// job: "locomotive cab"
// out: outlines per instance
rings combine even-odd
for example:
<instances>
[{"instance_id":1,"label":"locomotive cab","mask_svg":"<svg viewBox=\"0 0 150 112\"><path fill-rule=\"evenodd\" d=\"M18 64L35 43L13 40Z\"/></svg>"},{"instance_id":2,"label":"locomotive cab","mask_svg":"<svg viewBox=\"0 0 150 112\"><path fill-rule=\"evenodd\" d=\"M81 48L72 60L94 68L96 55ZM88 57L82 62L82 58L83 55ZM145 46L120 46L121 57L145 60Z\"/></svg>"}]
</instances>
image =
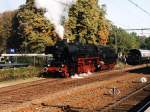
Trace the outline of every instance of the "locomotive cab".
<instances>
[{"instance_id":1,"label":"locomotive cab","mask_svg":"<svg viewBox=\"0 0 150 112\"><path fill-rule=\"evenodd\" d=\"M98 53L100 54L98 54L102 59L104 62L104 63L111 64L116 63L117 58L117 54L116 54L114 49L113 49L108 46L98 46Z\"/></svg>"}]
</instances>

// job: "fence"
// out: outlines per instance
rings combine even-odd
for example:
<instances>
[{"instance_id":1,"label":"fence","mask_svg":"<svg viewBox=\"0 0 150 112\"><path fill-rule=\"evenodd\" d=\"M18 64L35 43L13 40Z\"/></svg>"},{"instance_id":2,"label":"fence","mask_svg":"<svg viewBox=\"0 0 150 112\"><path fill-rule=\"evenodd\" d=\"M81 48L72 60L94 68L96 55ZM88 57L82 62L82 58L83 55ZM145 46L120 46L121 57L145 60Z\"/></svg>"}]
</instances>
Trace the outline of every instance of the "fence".
<instances>
[{"instance_id":1,"label":"fence","mask_svg":"<svg viewBox=\"0 0 150 112\"><path fill-rule=\"evenodd\" d=\"M1 58L0 62L3 64L8 64L12 63L21 64L26 64L34 66L40 66L38 67L44 66L47 62L48 60L52 59L52 55L38 54L1 54Z\"/></svg>"}]
</instances>

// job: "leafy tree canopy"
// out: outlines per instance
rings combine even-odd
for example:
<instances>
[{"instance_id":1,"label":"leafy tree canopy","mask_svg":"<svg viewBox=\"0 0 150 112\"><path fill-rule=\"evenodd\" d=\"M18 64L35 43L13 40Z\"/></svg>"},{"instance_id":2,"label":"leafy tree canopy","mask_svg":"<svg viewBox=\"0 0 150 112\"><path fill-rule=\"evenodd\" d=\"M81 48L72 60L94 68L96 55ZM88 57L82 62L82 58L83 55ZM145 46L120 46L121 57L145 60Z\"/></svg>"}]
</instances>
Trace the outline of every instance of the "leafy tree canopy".
<instances>
[{"instance_id":1,"label":"leafy tree canopy","mask_svg":"<svg viewBox=\"0 0 150 112\"><path fill-rule=\"evenodd\" d=\"M136 33L132 33L130 34L126 32L126 31L121 28L115 27L117 26L112 25L112 29L110 34L109 36L109 40L108 44L111 46L115 47L116 48L117 46L118 52L123 52L133 48L139 48L140 46L140 40Z\"/></svg>"},{"instance_id":2,"label":"leafy tree canopy","mask_svg":"<svg viewBox=\"0 0 150 112\"><path fill-rule=\"evenodd\" d=\"M143 49L147 49L150 50L150 37L142 37L141 40L141 46L139 46Z\"/></svg>"},{"instance_id":3,"label":"leafy tree canopy","mask_svg":"<svg viewBox=\"0 0 150 112\"><path fill-rule=\"evenodd\" d=\"M44 16L44 10L42 9L36 9L34 5L34 0L27 0L25 5L22 5L18 11L14 20L14 31L15 31L17 35L15 36L17 43L18 43L16 47L18 48L19 46L22 48L21 50L27 53L27 52L34 53L39 53L44 52L45 46L48 45L54 44L55 40L55 35L53 26Z\"/></svg>"},{"instance_id":4,"label":"leafy tree canopy","mask_svg":"<svg viewBox=\"0 0 150 112\"><path fill-rule=\"evenodd\" d=\"M101 44L105 45L106 43L113 47L116 47L116 43L119 52L123 52L128 50L129 49L134 48L138 48L140 47L144 49L150 49L150 37L148 38L139 38L136 33L128 33L124 30L113 25L105 18L106 10L105 5L99 6L98 5L97 0L77 0L76 4L75 4L70 8L69 13L68 19L65 23L65 38L69 39L70 41L74 42L78 41L84 44L89 43L97 44ZM54 28L50 21L48 20L44 17L45 9L36 9L34 5L34 0L27 0L25 5L22 5L19 9L19 10L11 12L6 12L2 14L0 14L0 39L1 43L0 46L0 52L5 51L6 51L7 46L9 48L14 48L18 49L22 54L22 52L29 53L40 53L44 52L45 46L54 44L57 40L57 36L54 30Z\"/></svg>"},{"instance_id":5,"label":"leafy tree canopy","mask_svg":"<svg viewBox=\"0 0 150 112\"><path fill-rule=\"evenodd\" d=\"M109 33L109 27L107 22L104 16L104 10L103 10L100 8L99 7L97 2L99 1L95 0L78 0L76 4L73 5L70 9L69 14L69 18L67 22L66 23L65 28L66 32L65 34L66 38L67 38L71 41L78 41L85 44L86 43L91 43L98 44L101 42L103 42L103 44L105 44L107 40L107 37ZM104 43L103 41L101 40L104 40Z\"/></svg>"},{"instance_id":6,"label":"leafy tree canopy","mask_svg":"<svg viewBox=\"0 0 150 112\"><path fill-rule=\"evenodd\" d=\"M16 12L14 11L9 11L5 12L1 14L0 15L0 42L1 40L0 48L0 52L6 52L7 46L7 42L10 37L12 37L13 32L12 28L13 30L12 25L12 21Z\"/></svg>"}]
</instances>

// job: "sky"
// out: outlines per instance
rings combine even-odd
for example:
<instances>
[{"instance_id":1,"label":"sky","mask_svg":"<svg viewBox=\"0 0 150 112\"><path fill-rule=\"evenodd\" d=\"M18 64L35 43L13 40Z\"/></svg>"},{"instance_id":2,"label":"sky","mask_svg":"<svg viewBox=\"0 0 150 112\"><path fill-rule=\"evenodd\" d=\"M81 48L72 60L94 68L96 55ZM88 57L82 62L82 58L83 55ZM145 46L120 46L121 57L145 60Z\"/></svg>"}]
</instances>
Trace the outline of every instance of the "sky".
<instances>
[{"instance_id":1,"label":"sky","mask_svg":"<svg viewBox=\"0 0 150 112\"><path fill-rule=\"evenodd\" d=\"M101 0L99 1L103 4L106 4L107 16L106 16L110 21L111 19L112 23L125 29L140 28L150 28L150 15L149 15L145 13L134 5L132 4L127 0ZM25 0L0 0L0 13L4 12L4 11L17 9L20 5L25 3ZM150 13L150 0L131 0L134 2L144 9L145 10ZM147 34L145 35L150 35L150 31L143 31L143 34L142 33L142 31L141 31L137 33L141 34L140 35Z\"/></svg>"},{"instance_id":2,"label":"sky","mask_svg":"<svg viewBox=\"0 0 150 112\"><path fill-rule=\"evenodd\" d=\"M131 3L127 0L101 0L102 5L103 4L106 4L107 15L106 17L110 20L116 25L121 27L125 29L142 28L150 28L150 14L149 15L144 12ZM150 0L131 0L134 2L144 9L145 10L150 13L150 4ZM143 34L142 33L142 31L138 32L139 34L140 35L146 34L146 35L150 35L150 31L143 31Z\"/></svg>"},{"instance_id":3,"label":"sky","mask_svg":"<svg viewBox=\"0 0 150 112\"><path fill-rule=\"evenodd\" d=\"M0 0L0 13L4 12L5 11L17 9L20 5L25 3L25 0Z\"/></svg>"}]
</instances>

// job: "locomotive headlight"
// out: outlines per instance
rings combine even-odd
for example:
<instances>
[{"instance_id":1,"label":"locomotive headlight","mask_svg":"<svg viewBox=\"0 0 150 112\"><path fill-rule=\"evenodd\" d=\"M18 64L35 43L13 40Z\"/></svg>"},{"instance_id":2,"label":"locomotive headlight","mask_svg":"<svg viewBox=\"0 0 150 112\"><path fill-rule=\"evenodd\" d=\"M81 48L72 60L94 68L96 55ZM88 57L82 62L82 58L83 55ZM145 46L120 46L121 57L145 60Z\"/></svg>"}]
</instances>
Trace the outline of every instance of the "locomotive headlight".
<instances>
[{"instance_id":1,"label":"locomotive headlight","mask_svg":"<svg viewBox=\"0 0 150 112\"><path fill-rule=\"evenodd\" d=\"M64 64L60 65L63 67L64 67Z\"/></svg>"},{"instance_id":2,"label":"locomotive headlight","mask_svg":"<svg viewBox=\"0 0 150 112\"><path fill-rule=\"evenodd\" d=\"M97 66L99 69L101 65L98 64Z\"/></svg>"},{"instance_id":3,"label":"locomotive headlight","mask_svg":"<svg viewBox=\"0 0 150 112\"><path fill-rule=\"evenodd\" d=\"M62 72L61 67L60 69L59 67L58 72Z\"/></svg>"}]
</instances>

